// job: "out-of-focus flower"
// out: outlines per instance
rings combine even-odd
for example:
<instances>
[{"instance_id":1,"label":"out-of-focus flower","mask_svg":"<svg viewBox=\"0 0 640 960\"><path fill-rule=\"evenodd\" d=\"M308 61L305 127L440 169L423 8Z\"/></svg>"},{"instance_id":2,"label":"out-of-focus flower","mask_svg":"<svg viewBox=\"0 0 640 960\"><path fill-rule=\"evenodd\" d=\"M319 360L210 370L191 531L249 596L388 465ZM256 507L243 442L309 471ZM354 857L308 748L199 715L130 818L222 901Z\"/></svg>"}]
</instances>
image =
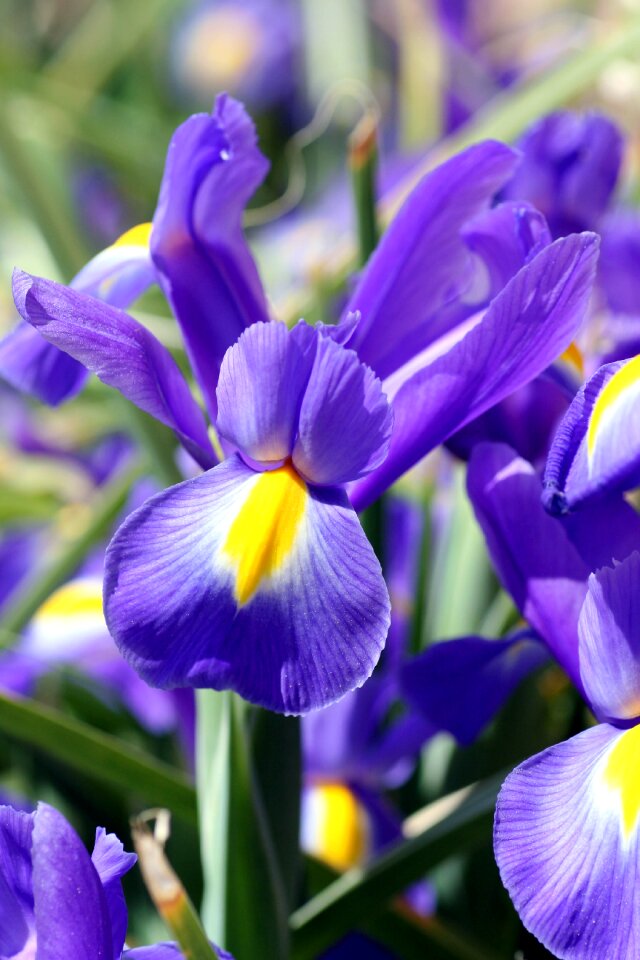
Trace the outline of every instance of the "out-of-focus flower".
<instances>
[{"instance_id":1,"label":"out-of-focus flower","mask_svg":"<svg viewBox=\"0 0 640 960\"><path fill-rule=\"evenodd\" d=\"M640 936L639 897L636 881L640 803L637 778L640 708L640 661L638 641L640 554L634 552L617 565L603 567L589 577L586 595L578 617L578 644L580 673L586 696L600 723L567 741L552 747L521 764L505 781L497 802L494 839L496 856L501 876L525 925L553 954L566 960L595 960L604 957L633 957Z\"/></svg>"},{"instance_id":2,"label":"out-of-focus flower","mask_svg":"<svg viewBox=\"0 0 640 960\"><path fill-rule=\"evenodd\" d=\"M262 109L293 100L300 88L301 74L302 36L301 12L297 4L288 0L202 0L186 11L175 31L171 54L173 74L180 88L204 102L209 101L218 93L226 91L248 103L252 109Z\"/></svg>"},{"instance_id":3,"label":"out-of-focus flower","mask_svg":"<svg viewBox=\"0 0 640 960\"><path fill-rule=\"evenodd\" d=\"M504 199L529 201L545 216L554 237L565 236L574 232L597 229L610 204L618 179L622 160L623 142L621 133L612 121L600 114L584 114L565 111L551 114L534 124L520 140L518 146L522 153L522 160L502 194Z\"/></svg>"},{"instance_id":4,"label":"out-of-focus flower","mask_svg":"<svg viewBox=\"0 0 640 960\"><path fill-rule=\"evenodd\" d=\"M0 807L0 953L6 957L57 959L68 956L72 944L73 956L108 960L179 960L182 955L177 945L166 943L130 950L124 948L127 925L127 911L121 887L121 878L136 863L136 856L125 852L117 837L98 827L93 851L90 857L75 831L61 814L49 805L41 803L34 813L26 813L7 806ZM219 952L221 959L230 955Z\"/></svg>"}]
</instances>

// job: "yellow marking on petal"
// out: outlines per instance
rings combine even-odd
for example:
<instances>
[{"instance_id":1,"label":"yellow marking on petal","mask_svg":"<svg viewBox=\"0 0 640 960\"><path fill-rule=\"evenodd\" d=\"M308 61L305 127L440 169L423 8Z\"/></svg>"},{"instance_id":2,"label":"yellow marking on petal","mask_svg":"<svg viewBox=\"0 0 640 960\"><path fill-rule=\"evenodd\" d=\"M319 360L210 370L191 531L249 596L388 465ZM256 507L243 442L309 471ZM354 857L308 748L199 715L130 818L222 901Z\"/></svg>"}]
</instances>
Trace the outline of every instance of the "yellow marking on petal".
<instances>
[{"instance_id":1,"label":"yellow marking on petal","mask_svg":"<svg viewBox=\"0 0 640 960\"><path fill-rule=\"evenodd\" d=\"M623 366L609 381L601 391L596 400L590 419L587 437L587 446L589 457L593 454L599 426L604 415L626 390L640 382L640 354Z\"/></svg>"},{"instance_id":2,"label":"yellow marking on petal","mask_svg":"<svg viewBox=\"0 0 640 960\"><path fill-rule=\"evenodd\" d=\"M581 350L574 341L569 346L560 356L560 360L565 362L572 366L577 371L581 378L583 378L585 369L583 356Z\"/></svg>"},{"instance_id":3,"label":"yellow marking on petal","mask_svg":"<svg viewBox=\"0 0 640 960\"><path fill-rule=\"evenodd\" d=\"M292 551L300 524L304 514L307 497L306 484L289 463L280 468L260 474L232 524L223 547L223 553L234 563L236 573L234 594L239 605L244 605L252 598L263 580L277 572Z\"/></svg>"},{"instance_id":4,"label":"yellow marking on petal","mask_svg":"<svg viewBox=\"0 0 640 960\"><path fill-rule=\"evenodd\" d=\"M368 844L368 826L366 813L352 791L344 785L339 783L321 784L316 787L321 809L320 841L317 853L319 858L337 870L343 871L360 864L366 855Z\"/></svg>"},{"instance_id":5,"label":"yellow marking on petal","mask_svg":"<svg viewBox=\"0 0 640 960\"><path fill-rule=\"evenodd\" d=\"M101 616L103 607L101 585L99 580L76 580L62 587L53 593L38 610L34 618L37 621L43 621L50 617L71 618L75 616L83 616L88 614Z\"/></svg>"},{"instance_id":6,"label":"yellow marking on petal","mask_svg":"<svg viewBox=\"0 0 640 960\"><path fill-rule=\"evenodd\" d=\"M132 246L148 247L149 245L151 232L153 224L149 222L139 224L131 228L121 235L112 245L113 247L124 246Z\"/></svg>"},{"instance_id":7,"label":"yellow marking on petal","mask_svg":"<svg viewBox=\"0 0 640 960\"><path fill-rule=\"evenodd\" d=\"M618 793L621 801L623 828L625 836L629 837L637 822L640 811L640 724L624 732L615 744L608 757L603 776L604 782L609 789Z\"/></svg>"}]
</instances>

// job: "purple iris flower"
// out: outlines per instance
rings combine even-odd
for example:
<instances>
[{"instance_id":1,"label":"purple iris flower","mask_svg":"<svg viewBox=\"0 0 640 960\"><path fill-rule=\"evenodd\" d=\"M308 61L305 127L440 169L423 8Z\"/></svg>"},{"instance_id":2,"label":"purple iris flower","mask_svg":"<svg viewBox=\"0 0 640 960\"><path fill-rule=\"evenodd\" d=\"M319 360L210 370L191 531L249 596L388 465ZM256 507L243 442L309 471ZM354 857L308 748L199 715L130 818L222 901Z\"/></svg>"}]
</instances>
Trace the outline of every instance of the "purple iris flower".
<instances>
[{"instance_id":1,"label":"purple iris flower","mask_svg":"<svg viewBox=\"0 0 640 960\"><path fill-rule=\"evenodd\" d=\"M302 713L330 703L366 680L379 657L389 626L389 600L380 567L345 493L344 484L373 470L385 458L391 427L391 414L379 382L355 355L318 330L301 323L291 331L276 323L252 325L225 356L218 385L218 431L238 451L212 470L154 497L123 524L110 546L106 558L105 613L109 628L124 655L149 683L161 686L191 685L233 689L254 702L286 713Z\"/></svg>"},{"instance_id":2,"label":"purple iris flower","mask_svg":"<svg viewBox=\"0 0 640 960\"><path fill-rule=\"evenodd\" d=\"M528 200L545 216L554 238L583 230L598 229L603 216L607 212L618 178L622 160L623 140L620 132L613 122L601 114L582 114L564 111L548 115L533 125L519 141L518 146L522 153L522 161L501 194L504 199Z\"/></svg>"},{"instance_id":3,"label":"purple iris flower","mask_svg":"<svg viewBox=\"0 0 640 960\"><path fill-rule=\"evenodd\" d=\"M75 831L61 814L49 805L41 803L35 812L27 813L8 806L0 806L0 956L36 960L67 960L71 944L73 957L84 960L170 960L180 960L182 954L176 945L168 943L128 950L124 948L127 925L127 912L121 886L121 877L136 863L136 856L125 852L117 837L98 827L93 851L90 857ZM219 956L228 960L229 955L219 950Z\"/></svg>"},{"instance_id":4,"label":"purple iris flower","mask_svg":"<svg viewBox=\"0 0 640 960\"><path fill-rule=\"evenodd\" d=\"M253 701L287 712L303 712L329 703L363 682L374 667L387 631L387 592L351 507L361 509L449 435L545 369L574 337L587 303L596 259L598 239L588 233L549 243L534 211L497 210L489 228L465 236L464 227L487 211L494 195L511 174L518 157L508 148L492 141L472 147L423 178L392 223L361 277L340 324L326 336L300 325L290 333L268 320L258 276L240 230L240 212L264 163L257 151L253 129L239 105L221 97L214 112L230 121L225 131L204 115L185 122L173 139L151 237L151 255L184 334L189 355L228 459L217 468L204 417L168 350L127 314L86 294L17 272L13 290L20 314L51 344L64 350L151 415L173 428L183 445L207 473L154 498L125 524L109 551L105 607L108 624L122 651L145 679L156 685L231 687ZM282 521L258 507L267 492L269 503L287 503ZM222 361L223 351L244 331ZM206 219L216 201L216 219ZM384 381L381 387L365 363ZM503 231L505 243L492 242Z\"/></svg>"},{"instance_id":5,"label":"purple iris flower","mask_svg":"<svg viewBox=\"0 0 640 960\"><path fill-rule=\"evenodd\" d=\"M640 667L638 582L640 577L640 553L634 552L618 564L604 566L589 577L586 595L578 617L579 666L583 689L600 724L523 762L505 781L497 802L494 837L496 856L501 876L526 927L558 958L577 960L635 956L640 938L640 897L636 880L639 845L640 794L638 788L638 749L640 741Z\"/></svg>"}]
</instances>

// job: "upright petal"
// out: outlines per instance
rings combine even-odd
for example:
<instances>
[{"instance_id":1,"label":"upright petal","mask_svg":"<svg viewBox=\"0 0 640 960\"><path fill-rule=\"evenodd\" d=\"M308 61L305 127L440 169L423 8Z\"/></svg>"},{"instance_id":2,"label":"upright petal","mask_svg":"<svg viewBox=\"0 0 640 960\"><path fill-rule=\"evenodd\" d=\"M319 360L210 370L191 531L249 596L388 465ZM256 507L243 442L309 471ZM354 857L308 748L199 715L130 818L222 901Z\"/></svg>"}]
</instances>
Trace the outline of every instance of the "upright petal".
<instances>
[{"instance_id":1,"label":"upright petal","mask_svg":"<svg viewBox=\"0 0 640 960\"><path fill-rule=\"evenodd\" d=\"M268 319L266 303L256 267L242 232L242 214L249 199L266 175L268 165L257 146L254 126L240 103L224 95L218 97L211 115L194 115L178 128L170 144L151 236L151 253L161 284L181 327L192 365L202 387L211 415L215 416L215 391L223 355L248 325Z\"/></svg>"},{"instance_id":2,"label":"upright petal","mask_svg":"<svg viewBox=\"0 0 640 960\"><path fill-rule=\"evenodd\" d=\"M556 659L579 685L577 621L585 595L589 567L570 540L564 527L545 513L540 504L540 480L531 466L503 445L479 445L470 461L468 477L468 490L476 515L485 535L490 556L501 580L525 618L544 638Z\"/></svg>"},{"instance_id":3,"label":"upright petal","mask_svg":"<svg viewBox=\"0 0 640 960\"><path fill-rule=\"evenodd\" d=\"M221 367L217 393L218 412L217 429L220 434L256 461L277 461L290 456L294 446L302 397L310 376L319 337L316 331L301 322L291 333L282 323L253 325L242 334L235 345L226 353Z\"/></svg>"},{"instance_id":4,"label":"upright petal","mask_svg":"<svg viewBox=\"0 0 640 960\"><path fill-rule=\"evenodd\" d=\"M343 492L309 488L289 466L256 474L235 455L211 471L159 494L128 518L111 543L106 559L105 608L108 627L125 656L151 685L230 688L256 703L284 713L304 713L332 702L366 681L380 654L389 624L389 601L379 565Z\"/></svg>"},{"instance_id":5,"label":"upright petal","mask_svg":"<svg viewBox=\"0 0 640 960\"><path fill-rule=\"evenodd\" d=\"M599 368L576 395L559 426L549 453L544 480L544 504L553 514L562 514L604 494L628 490L640 482L640 361L639 356L630 360L613 362Z\"/></svg>"},{"instance_id":6,"label":"upright petal","mask_svg":"<svg viewBox=\"0 0 640 960\"><path fill-rule=\"evenodd\" d=\"M126 853L122 844L115 834L107 834L104 828L98 827L96 831L95 843L91 858L103 888L111 921L114 960L119 960L124 946L128 921L127 910L120 878L133 867L138 857L132 853Z\"/></svg>"},{"instance_id":7,"label":"upright petal","mask_svg":"<svg viewBox=\"0 0 640 960\"><path fill-rule=\"evenodd\" d=\"M34 819L32 856L33 868L33 890L37 928L37 960L69 960L69 945L73 944L73 960L103 960L113 956L113 943L111 933L111 918L99 876L79 837L61 814L46 804L40 803Z\"/></svg>"},{"instance_id":8,"label":"upright petal","mask_svg":"<svg viewBox=\"0 0 640 960\"><path fill-rule=\"evenodd\" d=\"M177 365L165 347L150 333L127 314L92 297L72 290L60 284L14 271L13 294L19 311L48 341L73 356L108 385L114 387L135 404L174 430L191 454L204 465L209 466L215 459L207 433L205 421Z\"/></svg>"},{"instance_id":9,"label":"upright petal","mask_svg":"<svg viewBox=\"0 0 640 960\"><path fill-rule=\"evenodd\" d=\"M469 281L470 253L460 236L460 230L464 223L489 205L493 196L514 170L518 156L504 144L488 141L472 147L447 161L425 177L412 192L387 230L367 266L347 308L347 312L360 311L362 319L349 344L370 367L383 379L444 332L438 324L438 316L443 306L456 297Z\"/></svg>"},{"instance_id":10,"label":"upright petal","mask_svg":"<svg viewBox=\"0 0 640 960\"><path fill-rule=\"evenodd\" d=\"M418 656L406 661L402 669L402 689L410 703L436 728L450 732L462 744L471 744L494 716L525 677L548 659L548 652L531 631L524 631L516 636L499 640L489 640L482 637L464 637L434 644Z\"/></svg>"},{"instance_id":11,"label":"upright petal","mask_svg":"<svg viewBox=\"0 0 640 960\"><path fill-rule=\"evenodd\" d=\"M635 552L620 563L602 568L590 576L587 595L581 612L578 626L579 640L580 669L585 690L598 717L607 721L628 721L640 717L640 632L637 627L640 622L640 553Z\"/></svg>"},{"instance_id":12,"label":"upright petal","mask_svg":"<svg viewBox=\"0 0 640 960\"><path fill-rule=\"evenodd\" d=\"M321 485L341 485L364 476L381 464L387 455L392 425L392 413L379 381L370 368L361 363L353 350L344 348L328 337L318 337L316 355L299 411L298 430L292 458L297 469L312 482Z\"/></svg>"},{"instance_id":13,"label":"upright petal","mask_svg":"<svg viewBox=\"0 0 640 960\"><path fill-rule=\"evenodd\" d=\"M494 836L495 853L502 879L525 926L560 960L631 960L640 954L640 888L637 882L637 867L640 850L638 839L638 817L640 813L639 764L640 726L623 732L603 723L522 763L506 780L497 801Z\"/></svg>"},{"instance_id":14,"label":"upright petal","mask_svg":"<svg viewBox=\"0 0 640 960\"><path fill-rule=\"evenodd\" d=\"M592 234L581 234L559 240L545 248L510 281L492 303L481 320L446 352L404 380L400 377L396 395L389 380L383 385L390 394L394 415L394 424L389 454L383 465L353 488L351 499L358 510L368 505L410 467L453 433L542 372L572 341L580 325L589 300L597 258L598 238Z\"/></svg>"}]
</instances>

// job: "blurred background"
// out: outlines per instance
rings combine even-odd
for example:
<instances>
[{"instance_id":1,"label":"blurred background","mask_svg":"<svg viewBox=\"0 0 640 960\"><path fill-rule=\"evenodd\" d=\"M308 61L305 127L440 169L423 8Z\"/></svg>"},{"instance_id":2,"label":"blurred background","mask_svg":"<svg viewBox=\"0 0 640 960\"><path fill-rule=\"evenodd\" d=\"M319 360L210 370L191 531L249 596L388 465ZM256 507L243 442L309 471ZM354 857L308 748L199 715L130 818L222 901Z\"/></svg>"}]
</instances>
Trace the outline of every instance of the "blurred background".
<instances>
[{"instance_id":1,"label":"blurred background","mask_svg":"<svg viewBox=\"0 0 640 960\"><path fill-rule=\"evenodd\" d=\"M638 0L367 0L0 0L0 333L9 332L16 322L9 281L14 266L67 283L89 259L133 225L152 219L169 140L175 127L192 112L209 110L217 92L227 91L246 103L272 169L248 211L247 228L275 314L289 321L304 309L308 319L331 318L343 247L355 244L353 204L346 166L348 138L364 114L376 117L379 149L378 194L391 199L417 170L484 132L513 141L540 114L563 106L604 110L616 120L627 138L624 177L626 195L636 198L640 110L640 60L624 26L640 13ZM119 515L172 476L152 451L149 470L126 473L141 432L114 394L93 380L79 397L60 407L48 408L0 383L0 598L2 609L0 687L117 737L190 775L193 711L190 698L140 691L122 669L101 618L100 581L103 545ZM38 736L38 713L32 715L34 734L15 736L21 720L0 706L0 792L26 803L42 797L66 811L87 840L98 822L126 836L131 805L92 774L57 759ZM520 710L530 710L527 729L514 746L511 714L451 772L451 745L437 742L426 760L428 789L412 780L396 798L405 812L476 774L493 772L553 739L553 724L563 727L577 704L553 671L543 680L554 695L548 702L523 695ZM490 878L485 902L467 901L460 892L462 865L449 862L440 885L472 931L481 940L499 916L506 941L518 922L501 890L488 848L471 867ZM450 493L463 520L477 612L496 587L455 468ZM146 293L131 312L161 338L184 366L179 336L160 292ZM195 824L175 819L172 859L197 901L200 890ZM137 879L128 878L133 940L148 941L165 934ZM441 638L458 634L469 625L459 607L443 598L425 614L428 632ZM48 596L71 581L70 592Z\"/></svg>"}]
</instances>

